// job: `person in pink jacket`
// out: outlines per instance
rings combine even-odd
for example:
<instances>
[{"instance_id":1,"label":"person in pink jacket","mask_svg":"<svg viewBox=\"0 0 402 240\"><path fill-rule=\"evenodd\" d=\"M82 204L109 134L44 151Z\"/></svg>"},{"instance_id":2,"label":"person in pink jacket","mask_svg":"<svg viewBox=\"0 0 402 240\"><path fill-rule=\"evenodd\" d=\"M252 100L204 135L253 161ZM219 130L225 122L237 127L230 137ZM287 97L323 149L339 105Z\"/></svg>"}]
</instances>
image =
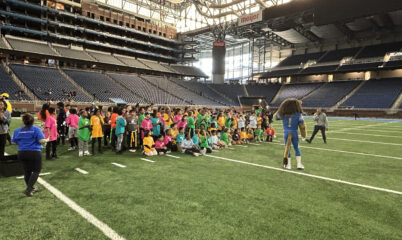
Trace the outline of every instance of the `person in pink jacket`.
<instances>
[{"instance_id":1,"label":"person in pink jacket","mask_svg":"<svg viewBox=\"0 0 402 240\"><path fill-rule=\"evenodd\" d=\"M71 110L70 108L70 113L67 118L66 121L66 123L69 127L68 135L71 146L68 150L71 151L71 150L75 150L78 146L78 123L80 119L80 118L77 114L77 110L72 108Z\"/></svg>"},{"instance_id":2,"label":"person in pink jacket","mask_svg":"<svg viewBox=\"0 0 402 240\"><path fill-rule=\"evenodd\" d=\"M148 130L149 131L151 131L153 127L152 121L151 120L151 116L149 112L148 111L145 115L145 117L142 121L141 125L141 129L143 130L141 134L141 137L143 140L144 136L144 132Z\"/></svg>"},{"instance_id":3,"label":"person in pink jacket","mask_svg":"<svg viewBox=\"0 0 402 240\"><path fill-rule=\"evenodd\" d=\"M56 148L57 150L57 140L58 136L57 127L57 123L56 119L52 116L55 112L55 108L50 107L48 110L50 115L46 117L45 121L44 130L44 135L46 139L49 139L46 145L46 160L56 159L57 157ZM52 154L49 153L53 152L52 153Z\"/></svg>"}]
</instances>

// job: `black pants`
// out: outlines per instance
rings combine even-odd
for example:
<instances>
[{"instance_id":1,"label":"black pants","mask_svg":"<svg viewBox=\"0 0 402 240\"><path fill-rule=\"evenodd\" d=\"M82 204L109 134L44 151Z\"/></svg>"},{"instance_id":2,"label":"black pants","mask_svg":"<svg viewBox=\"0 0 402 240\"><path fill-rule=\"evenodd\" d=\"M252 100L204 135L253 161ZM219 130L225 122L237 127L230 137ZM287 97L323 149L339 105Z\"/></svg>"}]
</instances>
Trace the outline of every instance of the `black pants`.
<instances>
[{"instance_id":1,"label":"black pants","mask_svg":"<svg viewBox=\"0 0 402 240\"><path fill-rule=\"evenodd\" d=\"M315 125L314 128L314 130L312 136L310 137L310 141L312 141L317 133L319 132L317 131L321 131L322 137L324 141L325 142L326 142L325 127L326 126L319 126Z\"/></svg>"},{"instance_id":2,"label":"black pants","mask_svg":"<svg viewBox=\"0 0 402 240\"><path fill-rule=\"evenodd\" d=\"M55 141L51 141L47 142L46 147L46 158L47 160L51 158L52 157L57 157L56 151L57 147L57 140L53 140ZM52 153L50 156L51 151Z\"/></svg>"},{"instance_id":3,"label":"black pants","mask_svg":"<svg viewBox=\"0 0 402 240\"><path fill-rule=\"evenodd\" d=\"M109 141L110 143L110 138L111 130L110 126L106 126L105 128L104 126L104 146L108 146Z\"/></svg>"},{"instance_id":4,"label":"black pants","mask_svg":"<svg viewBox=\"0 0 402 240\"><path fill-rule=\"evenodd\" d=\"M117 137L115 133L115 129L116 130L114 127L111 131L111 136L112 134L111 139L111 143L112 149L115 149L116 147Z\"/></svg>"},{"instance_id":5,"label":"black pants","mask_svg":"<svg viewBox=\"0 0 402 240\"><path fill-rule=\"evenodd\" d=\"M39 176L39 174L42 168L42 157L41 152L37 151L19 151L18 154L18 159L22 162L24 170L24 179L27 186L27 189L32 190Z\"/></svg>"},{"instance_id":6,"label":"black pants","mask_svg":"<svg viewBox=\"0 0 402 240\"><path fill-rule=\"evenodd\" d=\"M99 153L103 153L102 148L102 137L97 137L99 138L92 138L92 153L94 156L95 152L95 145L97 141L98 143L98 151Z\"/></svg>"},{"instance_id":7,"label":"black pants","mask_svg":"<svg viewBox=\"0 0 402 240\"><path fill-rule=\"evenodd\" d=\"M212 153L212 149L210 148L206 148L206 153ZM204 147L201 147L201 150L204 150Z\"/></svg>"},{"instance_id":8,"label":"black pants","mask_svg":"<svg viewBox=\"0 0 402 240\"><path fill-rule=\"evenodd\" d=\"M0 134L0 161L4 161L5 159L4 155L5 151L5 147L7 139L7 134Z\"/></svg>"},{"instance_id":9,"label":"black pants","mask_svg":"<svg viewBox=\"0 0 402 240\"><path fill-rule=\"evenodd\" d=\"M63 145L65 144L66 128L65 126L61 125L57 125L57 129L58 135L59 136L57 141L58 145L61 141Z\"/></svg>"},{"instance_id":10,"label":"black pants","mask_svg":"<svg viewBox=\"0 0 402 240\"><path fill-rule=\"evenodd\" d=\"M162 151L165 155L167 151L167 149L156 149L156 150L159 155Z\"/></svg>"}]
</instances>

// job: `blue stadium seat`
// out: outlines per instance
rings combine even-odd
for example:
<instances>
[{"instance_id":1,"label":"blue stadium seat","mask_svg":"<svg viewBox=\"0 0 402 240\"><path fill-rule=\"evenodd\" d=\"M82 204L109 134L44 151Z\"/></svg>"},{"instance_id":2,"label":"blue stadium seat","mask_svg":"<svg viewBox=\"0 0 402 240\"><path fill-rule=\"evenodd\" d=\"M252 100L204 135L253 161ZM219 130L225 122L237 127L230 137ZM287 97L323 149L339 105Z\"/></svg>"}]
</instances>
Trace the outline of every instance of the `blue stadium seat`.
<instances>
[{"instance_id":1,"label":"blue stadium seat","mask_svg":"<svg viewBox=\"0 0 402 240\"><path fill-rule=\"evenodd\" d=\"M258 84L254 85L248 85L246 86L248 93L249 96L260 97L260 96L265 97L267 103L269 104L275 96L280 88L282 86L279 84Z\"/></svg>"},{"instance_id":2,"label":"blue stadium seat","mask_svg":"<svg viewBox=\"0 0 402 240\"><path fill-rule=\"evenodd\" d=\"M324 83L297 83L295 84L289 84L285 85L275 102L272 102L271 105L275 106L279 106L282 102L288 98L293 98L300 99L307 95L322 85Z\"/></svg>"},{"instance_id":3,"label":"blue stadium seat","mask_svg":"<svg viewBox=\"0 0 402 240\"><path fill-rule=\"evenodd\" d=\"M4 93L8 93L10 98L8 99L13 100L29 100L30 98L24 93L19 94L19 92L23 90L13 81L11 77L3 68L4 67L0 67L0 94Z\"/></svg>"}]
</instances>

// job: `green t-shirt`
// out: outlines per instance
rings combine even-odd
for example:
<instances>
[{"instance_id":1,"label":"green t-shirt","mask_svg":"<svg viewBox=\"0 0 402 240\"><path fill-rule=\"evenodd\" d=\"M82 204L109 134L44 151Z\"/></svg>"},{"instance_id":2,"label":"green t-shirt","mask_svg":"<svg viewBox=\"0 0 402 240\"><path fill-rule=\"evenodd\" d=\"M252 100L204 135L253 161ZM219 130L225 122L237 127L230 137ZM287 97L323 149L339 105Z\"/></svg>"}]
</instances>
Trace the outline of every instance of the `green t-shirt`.
<instances>
[{"instance_id":1,"label":"green t-shirt","mask_svg":"<svg viewBox=\"0 0 402 240\"><path fill-rule=\"evenodd\" d=\"M263 130L261 129L256 129L255 131L255 135L258 136L263 136Z\"/></svg>"},{"instance_id":2,"label":"green t-shirt","mask_svg":"<svg viewBox=\"0 0 402 240\"><path fill-rule=\"evenodd\" d=\"M90 120L85 118L80 118L78 125L79 130L78 131L78 138L83 141L89 141L90 137L90 130L89 128ZM85 128L81 128L84 127L86 127ZM84 126L89 126L87 127Z\"/></svg>"},{"instance_id":3,"label":"green t-shirt","mask_svg":"<svg viewBox=\"0 0 402 240\"><path fill-rule=\"evenodd\" d=\"M227 144L231 143L230 142L230 140L227 134L228 133L222 133L221 138L220 136L220 140L226 143Z\"/></svg>"},{"instance_id":4,"label":"green t-shirt","mask_svg":"<svg viewBox=\"0 0 402 240\"><path fill-rule=\"evenodd\" d=\"M145 116L144 114L141 114L138 119L139 123L140 128L143 120L144 120Z\"/></svg>"},{"instance_id":5,"label":"green t-shirt","mask_svg":"<svg viewBox=\"0 0 402 240\"><path fill-rule=\"evenodd\" d=\"M256 111L255 109L255 114L258 115L262 113L262 109L257 109Z\"/></svg>"},{"instance_id":6,"label":"green t-shirt","mask_svg":"<svg viewBox=\"0 0 402 240\"><path fill-rule=\"evenodd\" d=\"M204 136L201 136L200 147L209 148L208 138Z\"/></svg>"},{"instance_id":7,"label":"green t-shirt","mask_svg":"<svg viewBox=\"0 0 402 240\"><path fill-rule=\"evenodd\" d=\"M231 128L232 120L232 119L228 117L226 118L225 127L227 128Z\"/></svg>"},{"instance_id":8,"label":"green t-shirt","mask_svg":"<svg viewBox=\"0 0 402 240\"><path fill-rule=\"evenodd\" d=\"M195 122L193 117L188 117L187 122L187 128L190 128L194 129L195 127Z\"/></svg>"}]
</instances>

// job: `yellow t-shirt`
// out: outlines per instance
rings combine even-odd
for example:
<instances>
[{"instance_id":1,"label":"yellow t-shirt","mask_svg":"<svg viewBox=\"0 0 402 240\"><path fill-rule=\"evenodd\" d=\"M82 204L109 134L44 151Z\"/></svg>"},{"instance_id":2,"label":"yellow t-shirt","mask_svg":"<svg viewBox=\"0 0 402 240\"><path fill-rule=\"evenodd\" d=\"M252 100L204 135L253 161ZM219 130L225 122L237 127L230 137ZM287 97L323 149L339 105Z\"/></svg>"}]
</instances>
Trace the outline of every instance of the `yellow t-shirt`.
<instances>
[{"instance_id":1,"label":"yellow t-shirt","mask_svg":"<svg viewBox=\"0 0 402 240\"><path fill-rule=\"evenodd\" d=\"M169 129L172 123L173 125L173 121L169 118L168 114L164 113L163 118L165 122L165 126L168 126Z\"/></svg>"},{"instance_id":2,"label":"yellow t-shirt","mask_svg":"<svg viewBox=\"0 0 402 240\"><path fill-rule=\"evenodd\" d=\"M7 109L6 110L11 113L12 113L12 106L10 102L9 101L5 101L7 106L6 105Z\"/></svg>"},{"instance_id":3,"label":"yellow t-shirt","mask_svg":"<svg viewBox=\"0 0 402 240\"><path fill-rule=\"evenodd\" d=\"M104 123L103 117L101 116L99 117L95 115L93 116L92 116L90 120L90 124L92 127L92 138L96 138L103 137L102 126Z\"/></svg>"},{"instance_id":4,"label":"yellow t-shirt","mask_svg":"<svg viewBox=\"0 0 402 240\"><path fill-rule=\"evenodd\" d=\"M247 139L247 132L244 131L240 133L240 136L241 140L246 139Z\"/></svg>"},{"instance_id":5,"label":"yellow t-shirt","mask_svg":"<svg viewBox=\"0 0 402 240\"><path fill-rule=\"evenodd\" d=\"M152 152L154 149L153 145L154 146L155 145L154 141L152 137L145 137L143 140L144 151L147 153Z\"/></svg>"},{"instance_id":6,"label":"yellow t-shirt","mask_svg":"<svg viewBox=\"0 0 402 240\"><path fill-rule=\"evenodd\" d=\"M225 117L219 117L217 121L218 125L219 125L218 128L220 130L222 130L225 126Z\"/></svg>"}]
</instances>

